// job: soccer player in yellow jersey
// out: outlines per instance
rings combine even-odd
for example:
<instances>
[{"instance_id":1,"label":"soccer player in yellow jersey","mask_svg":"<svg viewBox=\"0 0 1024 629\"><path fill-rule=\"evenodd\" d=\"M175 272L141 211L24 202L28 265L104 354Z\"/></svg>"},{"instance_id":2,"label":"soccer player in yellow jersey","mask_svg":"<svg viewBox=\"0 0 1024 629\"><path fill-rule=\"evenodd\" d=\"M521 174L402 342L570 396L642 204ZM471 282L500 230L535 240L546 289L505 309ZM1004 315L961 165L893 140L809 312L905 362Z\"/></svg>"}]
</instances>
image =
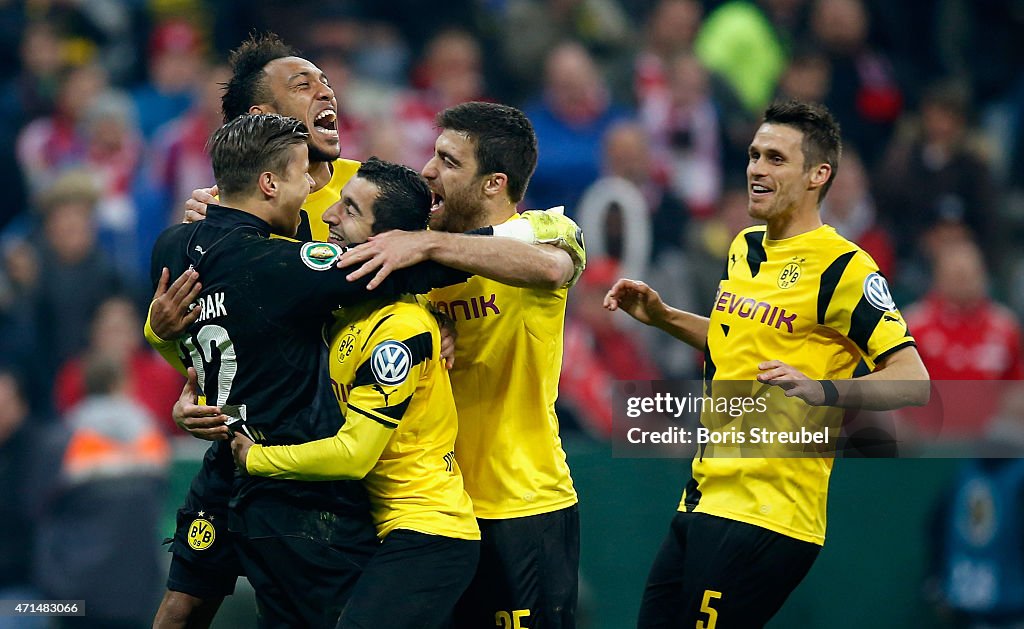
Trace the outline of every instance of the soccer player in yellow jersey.
<instances>
[{"instance_id":1,"label":"soccer player in yellow jersey","mask_svg":"<svg viewBox=\"0 0 1024 629\"><path fill-rule=\"evenodd\" d=\"M439 352L440 332L434 315L412 295L393 303L373 302L339 311L331 333L329 360L332 385L346 419L336 437L298 445L261 447L237 433L232 445L239 468L251 475L304 480L349 479L365 478L373 516L382 545L366 567L339 622L339 627L415 629L445 628L455 604L471 580L478 562L480 534L454 453L458 419L448 375ZM370 234L389 229L425 229L432 197L423 179L413 170L371 158L344 188L341 201L323 214L330 227L330 241L342 245L364 242Z\"/></svg>"},{"instance_id":2,"label":"soccer player in yellow jersey","mask_svg":"<svg viewBox=\"0 0 1024 629\"><path fill-rule=\"evenodd\" d=\"M604 299L606 308L623 311L705 352L704 376L709 385L740 381L780 386L786 395L775 397L767 408L774 426L822 428L830 407L853 407L882 410L926 403L929 395L928 376L906 325L876 264L865 252L820 221L819 206L838 168L841 149L839 128L825 107L793 101L770 106L750 145L747 172L750 216L768 224L743 230L733 241L710 318L665 306L656 291L639 281L620 279ZM827 490L833 459L829 456L715 458L707 449L695 457L679 508L651 569L642 602L638 626L642 628L692 627L747 628L764 626L810 569L824 541ZM714 419L705 414L700 419L705 426Z\"/></svg>"},{"instance_id":3,"label":"soccer player in yellow jersey","mask_svg":"<svg viewBox=\"0 0 1024 629\"><path fill-rule=\"evenodd\" d=\"M581 233L571 220L549 213L533 213L528 220L516 212L537 162L536 138L529 120L518 109L491 103L465 103L441 112L437 119L441 132L435 143L435 154L422 171L436 197L428 232L388 232L343 255L343 264L366 262L349 278L377 271L377 277L428 258L478 275L455 290L432 291L428 299L455 321L458 337L451 379L460 421L455 450L480 525L482 542L479 571L456 609L455 627L470 629L489 627L574 628L578 585L579 525L576 495L560 440L554 405L561 362L566 290L577 279L585 261ZM459 233L489 225L526 226L533 223L534 237L552 245L537 245Z\"/></svg>"},{"instance_id":4,"label":"soccer player in yellow jersey","mask_svg":"<svg viewBox=\"0 0 1024 629\"><path fill-rule=\"evenodd\" d=\"M303 121L309 130L309 173L315 183L302 208L298 239L327 240L328 228L320 216L339 199L342 186L354 175L360 163L340 158L340 143L337 131L337 101L328 79L315 65L297 55L296 51L272 34L251 37L229 55L233 74L222 95L222 106L225 122L247 113L278 113ZM227 443L212 445L178 515L178 526L171 546L172 558L167 591L153 623L158 628L208 626L225 595L232 593L240 571L227 527L227 503L234 466ZM194 274L178 278L167 292L158 289L147 323L147 337L171 363L183 370L173 344L160 344L160 337L171 339L176 335L162 330L156 322L170 320L177 329L183 329L201 313L199 308L190 311L179 307L192 302L199 289ZM209 416L193 419L181 426L200 439L228 439L224 416L211 411ZM215 203L216 187L197 190L187 204L186 221L198 220L205 215L205 202ZM203 525L215 531L209 544L200 543L188 534ZM152 321L157 333L148 325Z\"/></svg>"}]
</instances>

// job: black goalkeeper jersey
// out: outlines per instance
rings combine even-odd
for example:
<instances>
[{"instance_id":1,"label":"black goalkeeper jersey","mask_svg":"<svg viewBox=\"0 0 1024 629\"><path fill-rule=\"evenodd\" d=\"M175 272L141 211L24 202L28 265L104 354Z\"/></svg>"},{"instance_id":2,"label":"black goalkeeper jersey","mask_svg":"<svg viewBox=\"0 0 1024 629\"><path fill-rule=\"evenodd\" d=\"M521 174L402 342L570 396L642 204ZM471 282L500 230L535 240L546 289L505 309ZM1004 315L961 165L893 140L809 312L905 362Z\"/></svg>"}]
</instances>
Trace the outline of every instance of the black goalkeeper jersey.
<instances>
[{"instance_id":1,"label":"black goalkeeper jersey","mask_svg":"<svg viewBox=\"0 0 1024 629\"><path fill-rule=\"evenodd\" d=\"M271 238L271 227L260 218L240 210L210 205L206 220L170 227L159 237L153 249L151 277L155 285L164 266L176 277L192 265L199 272L202 290L196 304L202 314L178 343L184 364L194 366L208 404L220 406L225 414L242 420L259 442L273 445L301 443L335 435L344 421L331 389L325 362L327 346L321 330L334 309L373 298L396 297L403 293L423 293L431 288L464 281L468 274L431 263L396 272L372 292L364 288L370 277L349 283L346 270L334 268L343 248L332 244ZM234 475L232 507L263 495L317 509L336 509L351 506L366 507L365 493L356 481L312 482L286 481ZM223 470L230 453L226 441L212 447L207 456L220 459L213 467ZM195 482L219 482L209 474L201 474Z\"/></svg>"}]
</instances>

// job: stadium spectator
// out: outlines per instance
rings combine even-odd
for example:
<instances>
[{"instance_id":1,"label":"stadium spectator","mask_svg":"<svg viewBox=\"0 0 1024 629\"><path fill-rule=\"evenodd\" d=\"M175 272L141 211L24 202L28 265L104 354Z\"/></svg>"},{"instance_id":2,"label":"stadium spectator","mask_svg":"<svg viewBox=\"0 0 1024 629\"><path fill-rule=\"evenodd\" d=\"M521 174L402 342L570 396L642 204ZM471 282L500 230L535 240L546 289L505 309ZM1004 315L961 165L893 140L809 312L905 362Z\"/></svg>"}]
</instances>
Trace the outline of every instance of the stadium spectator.
<instances>
[{"instance_id":1,"label":"stadium spectator","mask_svg":"<svg viewBox=\"0 0 1024 629\"><path fill-rule=\"evenodd\" d=\"M642 44L633 64L633 90L638 106L642 110L649 99L666 100L671 96L671 64L680 53L692 52L693 44L703 16L703 8L700 0L660 0L648 16Z\"/></svg>"},{"instance_id":2,"label":"stadium spectator","mask_svg":"<svg viewBox=\"0 0 1024 629\"><path fill-rule=\"evenodd\" d=\"M878 223L876 210L867 173L858 153L850 145L843 149L842 164L827 199L823 201L821 208L822 221L834 227L840 235L855 243L871 256L883 274L892 282L896 277L896 259L894 245L885 226Z\"/></svg>"},{"instance_id":3,"label":"stadium spectator","mask_svg":"<svg viewBox=\"0 0 1024 629\"><path fill-rule=\"evenodd\" d=\"M720 108L713 94L711 78L699 59L694 54L684 53L674 57L668 62L668 91L642 101L639 114L652 139L653 149L667 168L666 179L672 195L683 202L691 214L697 217L706 217L712 212L721 190L721 184L725 135L724 125L720 115Z\"/></svg>"},{"instance_id":4,"label":"stadium spectator","mask_svg":"<svg viewBox=\"0 0 1024 629\"><path fill-rule=\"evenodd\" d=\"M43 422L31 413L28 401L24 394L20 374L8 365L0 365L0 494L5 497L0 503L0 600L9 601L41 600L42 594L34 584L31 560L40 496L45 487L48 468L56 465L44 450L45 432L51 422ZM45 617L17 618L7 616L0 619L0 629L42 629L48 626Z\"/></svg>"},{"instance_id":5,"label":"stadium spectator","mask_svg":"<svg viewBox=\"0 0 1024 629\"><path fill-rule=\"evenodd\" d=\"M566 43L555 48L547 58L544 67L544 91L541 99L528 106L524 110L535 128L539 149L539 162L528 193L527 205L542 208L564 205L571 217L582 193L598 176L600 165L600 144L605 132L616 122L626 117L627 112L612 103L608 88L588 52L580 44Z\"/></svg>"},{"instance_id":6,"label":"stadium spectator","mask_svg":"<svg viewBox=\"0 0 1024 629\"><path fill-rule=\"evenodd\" d=\"M33 560L38 581L46 599L86 600L86 617L74 624L99 629L126 629L147 626L159 598L161 569L159 558L159 524L164 506L170 449L164 437L147 410L124 395L125 375L120 365L106 357L96 355L84 368L86 398L65 417L65 435L53 440L64 445L58 452L48 454L60 465L60 473L41 494L47 499L41 511L38 537Z\"/></svg>"},{"instance_id":7,"label":"stadium spectator","mask_svg":"<svg viewBox=\"0 0 1024 629\"><path fill-rule=\"evenodd\" d=\"M791 29L795 28L803 0L730 0L721 4L707 16L700 28L695 43L695 51L706 67L720 75L727 81L751 115L761 111L774 94L777 82L787 64L787 47Z\"/></svg>"},{"instance_id":8,"label":"stadium spectator","mask_svg":"<svg viewBox=\"0 0 1024 629\"><path fill-rule=\"evenodd\" d=\"M197 29L186 21L179 19L170 19L157 24L150 35L148 53L146 57L148 68L148 80L134 89L132 93L140 130L145 138L151 138L159 127L185 113L193 103L197 88L202 82L203 56L203 42Z\"/></svg>"},{"instance_id":9,"label":"stadium spectator","mask_svg":"<svg viewBox=\"0 0 1024 629\"><path fill-rule=\"evenodd\" d=\"M812 11L811 22L813 40L828 57L831 68L828 96L823 100L835 114L845 136L856 140L864 154L863 159L872 169L882 154L903 107L904 97L891 60L874 46L869 38L870 15L864 0L815 0Z\"/></svg>"},{"instance_id":10,"label":"stadium spectator","mask_svg":"<svg viewBox=\"0 0 1024 629\"><path fill-rule=\"evenodd\" d=\"M100 196L93 176L86 171L70 171L61 176L40 196L39 204L43 212L42 232L32 239L38 271L34 285L29 289L27 301L36 330L35 345L45 359L48 372L52 376L60 365L86 347L90 322L100 304L108 297L115 294L132 294L132 285L99 247L97 240L98 222L95 217L95 206ZM51 386L49 377L46 386Z\"/></svg>"},{"instance_id":11,"label":"stadium spectator","mask_svg":"<svg viewBox=\"0 0 1024 629\"><path fill-rule=\"evenodd\" d=\"M499 45L508 71L515 84L515 94L531 96L541 87L542 76L536 70L544 66L551 53L565 40L578 41L597 62L597 67L628 51L633 43L632 24L617 0L513 0L505 4L497 20L499 25Z\"/></svg>"},{"instance_id":12,"label":"stadium spectator","mask_svg":"<svg viewBox=\"0 0 1024 629\"><path fill-rule=\"evenodd\" d=\"M918 126L904 136L896 136L877 174L876 185L880 215L894 227L899 257L920 256L930 232L944 224L964 226L971 230L974 238L984 241L992 237L996 189L987 161L977 147L969 126L970 104L965 90L952 83L938 83L930 87L921 101Z\"/></svg>"},{"instance_id":13,"label":"stadium spectator","mask_svg":"<svg viewBox=\"0 0 1024 629\"><path fill-rule=\"evenodd\" d=\"M619 324L614 315L601 307L603 297L618 275L618 264L608 257L590 260L569 302L564 335L564 348L559 389L559 405L570 409L578 427L591 436L607 440L612 434L612 396L616 380L659 380L663 376L649 356L644 339L636 334L637 329Z\"/></svg>"},{"instance_id":14,"label":"stadium spectator","mask_svg":"<svg viewBox=\"0 0 1024 629\"><path fill-rule=\"evenodd\" d=\"M165 434L177 436L182 434L171 418L170 410L177 399L184 381L177 372L145 344L138 331L142 326L136 304L126 296L112 296L99 305L91 322L89 346L62 365L57 374L54 389L54 405L59 413L66 414L86 396L85 369L89 361L97 357L105 357L118 366L124 374L124 395L145 408Z\"/></svg>"},{"instance_id":15,"label":"stadium spectator","mask_svg":"<svg viewBox=\"0 0 1024 629\"><path fill-rule=\"evenodd\" d=\"M965 434L974 436L981 435L1000 402L996 389L980 389L990 392L984 395L969 395L970 387L940 381L1024 380L1024 342L1019 321L1009 309L989 297L989 275L980 249L970 240L948 242L932 256L933 278L932 287L922 300L908 309L906 315L908 324L921 344L921 356L933 379L939 382L943 405L943 430L946 435Z\"/></svg>"},{"instance_id":16,"label":"stadium spectator","mask_svg":"<svg viewBox=\"0 0 1024 629\"><path fill-rule=\"evenodd\" d=\"M138 229L140 248L148 255L157 236L164 228L181 220L181 199L188 198L197 183L213 181L212 167L205 147L210 134L222 124L221 101L223 86L230 76L230 69L222 65L207 68L199 95L189 110L182 115L164 122L155 132L146 152L142 171L135 182L134 201L138 210Z\"/></svg>"},{"instance_id":17,"label":"stadium spectator","mask_svg":"<svg viewBox=\"0 0 1024 629\"><path fill-rule=\"evenodd\" d=\"M85 157L85 142L81 127L85 114L96 99L108 89L108 79L104 70L95 64L69 68L62 78L56 99L55 109L52 115L36 119L22 128L16 141L18 163L32 195L48 187L62 169L70 165L80 164Z\"/></svg>"},{"instance_id":18,"label":"stadium spectator","mask_svg":"<svg viewBox=\"0 0 1024 629\"><path fill-rule=\"evenodd\" d=\"M415 89L400 99L395 113L401 134L402 158L400 162L418 169L432 157L436 137L435 118L438 112L463 102L484 100L484 84L481 72L482 52L476 39L467 32L459 30L448 30L437 34L427 45L422 61L415 66L412 73L412 83Z\"/></svg>"}]
</instances>

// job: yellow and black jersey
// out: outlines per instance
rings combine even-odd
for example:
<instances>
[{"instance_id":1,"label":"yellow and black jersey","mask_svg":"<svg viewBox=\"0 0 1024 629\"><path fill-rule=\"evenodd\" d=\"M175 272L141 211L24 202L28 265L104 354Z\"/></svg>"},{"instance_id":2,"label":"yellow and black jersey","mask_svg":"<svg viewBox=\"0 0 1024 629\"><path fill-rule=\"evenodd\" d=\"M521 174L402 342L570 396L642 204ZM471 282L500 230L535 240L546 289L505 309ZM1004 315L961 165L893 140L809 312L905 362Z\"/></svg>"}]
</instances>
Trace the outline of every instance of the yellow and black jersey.
<instances>
[{"instance_id":1,"label":"yellow and black jersey","mask_svg":"<svg viewBox=\"0 0 1024 629\"><path fill-rule=\"evenodd\" d=\"M460 422L456 453L478 518L504 519L552 512L578 502L559 435L558 421L554 408L561 364L567 287L551 290L513 287L478 276L461 285L433 291L428 296L433 305L454 320L458 332L452 381ZM578 256L582 257L582 243L573 222L566 220L573 233L565 236L580 244ZM509 220L523 220L518 215Z\"/></svg>"},{"instance_id":2,"label":"yellow and black jersey","mask_svg":"<svg viewBox=\"0 0 1024 629\"><path fill-rule=\"evenodd\" d=\"M727 264L710 316L704 370L711 390L746 385L749 395L764 396L769 387L756 383L759 363L778 358L813 379L846 379L869 372L884 356L915 343L875 262L862 250L827 225L784 240L768 240L764 226L750 228L737 235L729 250ZM833 461L830 456L718 458L713 450L705 450L692 463L693 478L684 492L679 510L701 512L754 524L801 540L819 544L824 543L828 483ZM799 399L769 392L768 419L776 429L837 429L840 410L810 406ZM709 428L722 429L721 417L705 412L700 421Z\"/></svg>"},{"instance_id":3,"label":"yellow and black jersey","mask_svg":"<svg viewBox=\"0 0 1024 629\"><path fill-rule=\"evenodd\" d=\"M332 330L329 359L332 386L346 419L337 436L295 446L252 447L245 463L250 474L278 478L309 480L363 478L371 503L371 512L381 539L397 528L462 539L480 539L479 531L454 453L459 422L448 376L439 356L439 331L433 315L410 296L392 304L367 304L342 310Z\"/></svg>"}]
</instances>

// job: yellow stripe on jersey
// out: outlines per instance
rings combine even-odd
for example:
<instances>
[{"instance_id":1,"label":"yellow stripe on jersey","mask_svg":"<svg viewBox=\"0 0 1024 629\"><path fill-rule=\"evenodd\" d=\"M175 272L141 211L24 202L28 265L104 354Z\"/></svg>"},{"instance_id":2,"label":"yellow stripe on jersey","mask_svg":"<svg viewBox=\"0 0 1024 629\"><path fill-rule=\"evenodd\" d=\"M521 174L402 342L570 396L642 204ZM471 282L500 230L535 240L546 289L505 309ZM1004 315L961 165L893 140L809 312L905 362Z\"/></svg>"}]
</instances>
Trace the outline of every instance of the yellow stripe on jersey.
<instances>
[{"instance_id":1,"label":"yellow stripe on jersey","mask_svg":"<svg viewBox=\"0 0 1024 629\"><path fill-rule=\"evenodd\" d=\"M780 359L813 379L847 379L858 369L871 369L887 354L914 343L903 317L893 303L886 284L870 256L827 226L784 240L768 240L763 225L742 231L730 246L727 267L711 312L705 360L705 379L723 386L732 381L753 391L767 389L755 383L759 362ZM693 478L684 492L679 510L702 512L750 523L805 541L822 544L825 536L828 483L833 461L829 455L794 458L716 458L709 449L692 462ZM836 409L812 408L799 399L774 395L766 415L773 426L781 430L830 428L835 435L842 413ZM707 426L719 424L722 418L706 414L700 420Z\"/></svg>"},{"instance_id":2,"label":"yellow stripe on jersey","mask_svg":"<svg viewBox=\"0 0 1024 629\"><path fill-rule=\"evenodd\" d=\"M455 455L463 469L466 486L478 518L504 519L552 512L578 502L559 435L558 420L554 410L562 356L565 307L567 289L548 290L513 287L477 276L462 284L432 291L428 297L435 307L455 320L458 337L451 379L460 423Z\"/></svg>"},{"instance_id":3,"label":"yellow stripe on jersey","mask_svg":"<svg viewBox=\"0 0 1024 629\"><path fill-rule=\"evenodd\" d=\"M371 512L381 539L397 528L462 539L480 539L479 530L454 452L459 423L448 377L439 357L440 337L435 317L411 295L393 304L366 304L341 311L332 331L329 359L332 384L347 421L336 437L293 446L251 447L246 464L250 474L309 480L348 476L361 470L371 503Z\"/></svg>"}]
</instances>

